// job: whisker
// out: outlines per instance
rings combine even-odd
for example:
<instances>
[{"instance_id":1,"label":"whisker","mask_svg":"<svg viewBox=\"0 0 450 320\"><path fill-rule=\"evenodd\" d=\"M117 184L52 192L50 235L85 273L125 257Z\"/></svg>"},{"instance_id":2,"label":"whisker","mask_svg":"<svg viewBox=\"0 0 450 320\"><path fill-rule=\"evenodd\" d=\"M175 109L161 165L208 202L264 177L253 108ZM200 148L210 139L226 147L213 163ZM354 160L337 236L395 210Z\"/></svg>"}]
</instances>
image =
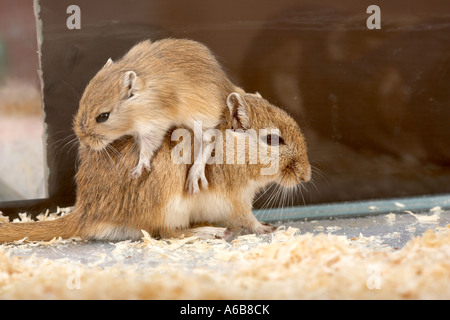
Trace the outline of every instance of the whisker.
<instances>
[{"instance_id":1,"label":"whisker","mask_svg":"<svg viewBox=\"0 0 450 320\"><path fill-rule=\"evenodd\" d=\"M74 147L77 147L79 142L77 137L74 138L67 143L63 148L66 148L64 147L69 146L69 148L67 152L68 154L71 153Z\"/></svg>"},{"instance_id":2,"label":"whisker","mask_svg":"<svg viewBox=\"0 0 450 320\"><path fill-rule=\"evenodd\" d=\"M311 184L316 190L320 195L321 193L317 186L316 185L315 181L313 180L315 179L312 179L309 181Z\"/></svg>"},{"instance_id":3,"label":"whisker","mask_svg":"<svg viewBox=\"0 0 450 320\"><path fill-rule=\"evenodd\" d=\"M329 182L324 172L318 168L314 166L311 166L312 176L317 176L321 179L325 181L326 183L330 183Z\"/></svg>"},{"instance_id":4,"label":"whisker","mask_svg":"<svg viewBox=\"0 0 450 320\"><path fill-rule=\"evenodd\" d=\"M105 148L101 150L102 153L105 157L105 162L109 163L109 166L117 172L118 170L116 164L111 156L108 152L108 150L109 149Z\"/></svg>"},{"instance_id":5,"label":"whisker","mask_svg":"<svg viewBox=\"0 0 450 320\"><path fill-rule=\"evenodd\" d=\"M278 208L279 210L278 214L279 216L281 211L282 213L285 193L285 189L283 186L279 185L277 185L277 190L272 199L270 203L270 207L273 208Z\"/></svg>"},{"instance_id":6,"label":"whisker","mask_svg":"<svg viewBox=\"0 0 450 320\"><path fill-rule=\"evenodd\" d=\"M280 189L279 196L277 199L276 208L276 213L275 217L278 219L283 216L284 212L285 203L286 199L286 189L282 188L284 189Z\"/></svg>"},{"instance_id":7,"label":"whisker","mask_svg":"<svg viewBox=\"0 0 450 320\"><path fill-rule=\"evenodd\" d=\"M259 193L261 194L253 201L255 202L257 201L269 191L274 184L271 184L271 185L265 188L263 192Z\"/></svg>"},{"instance_id":8,"label":"whisker","mask_svg":"<svg viewBox=\"0 0 450 320\"><path fill-rule=\"evenodd\" d=\"M66 154L70 154L71 150L72 152L73 147L78 145L78 138L75 134L71 134L71 135L65 137L54 141L50 144L50 147L56 149L55 157L59 157L69 146L68 152L67 150Z\"/></svg>"},{"instance_id":9,"label":"whisker","mask_svg":"<svg viewBox=\"0 0 450 320\"><path fill-rule=\"evenodd\" d=\"M288 207L293 207L295 203L295 201L296 193L298 189L298 185L295 186L295 187L289 190L288 195L289 196L288 199L290 200L288 204L290 206Z\"/></svg>"},{"instance_id":10,"label":"whisker","mask_svg":"<svg viewBox=\"0 0 450 320\"><path fill-rule=\"evenodd\" d=\"M122 158L122 154L110 144L109 143L106 147L106 149L107 149L112 152L115 157L120 160Z\"/></svg>"},{"instance_id":11,"label":"whisker","mask_svg":"<svg viewBox=\"0 0 450 320\"><path fill-rule=\"evenodd\" d=\"M306 187L304 186L302 185L304 184L300 184L299 192L301 196L303 203L303 205L306 205L306 203L305 199L303 195L302 189L306 190L307 191Z\"/></svg>"},{"instance_id":12,"label":"whisker","mask_svg":"<svg viewBox=\"0 0 450 320\"><path fill-rule=\"evenodd\" d=\"M277 197L279 195L279 191L280 187L278 184L274 184L271 192L268 197L267 197L265 202L262 207L265 209L273 206L273 202Z\"/></svg>"},{"instance_id":13,"label":"whisker","mask_svg":"<svg viewBox=\"0 0 450 320\"><path fill-rule=\"evenodd\" d=\"M278 197L280 192L281 186L277 184L271 184L263 193L263 194L270 191L270 193L260 208L260 210L265 210L267 207L272 205L274 200L275 201ZM245 229L247 229L247 228L250 223L249 221L245 226L242 226L242 230L241 228L236 234L233 235L236 237L242 234ZM266 217L265 214L260 218L264 221L267 216Z\"/></svg>"},{"instance_id":14,"label":"whisker","mask_svg":"<svg viewBox=\"0 0 450 320\"><path fill-rule=\"evenodd\" d=\"M67 87L75 94L78 99L81 99L81 94L77 89L76 91L75 87L66 81L64 79L60 78L61 82L65 84L66 86Z\"/></svg>"},{"instance_id":15,"label":"whisker","mask_svg":"<svg viewBox=\"0 0 450 320\"><path fill-rule=\"evenodd\" d=\"M269 190L269 193L266 198L264 202L261 207L261 210L266 210L271 204L273 199L276 198L276 194L279 186L277 184L273 184L265 191L268 192ZM266 218L268 213L263 213L265 214L261 217L263 221Z\"/></svg>"}]
</instances>

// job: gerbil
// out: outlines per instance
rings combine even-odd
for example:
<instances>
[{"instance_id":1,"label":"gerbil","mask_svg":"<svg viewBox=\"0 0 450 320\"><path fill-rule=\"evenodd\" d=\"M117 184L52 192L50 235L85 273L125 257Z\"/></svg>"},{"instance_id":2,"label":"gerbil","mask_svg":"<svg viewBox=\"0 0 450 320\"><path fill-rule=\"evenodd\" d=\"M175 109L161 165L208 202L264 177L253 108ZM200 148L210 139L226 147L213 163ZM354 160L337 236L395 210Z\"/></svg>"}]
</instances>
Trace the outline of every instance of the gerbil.
<instances>
[{"instance_id":1,"label":"gerbil","mask_svg":"<svg viewBox=\"0 0 450 320\"><path fill-rule=\"evenodd\" d=\"M261 175L261 169L266 166L260 163L250 164L248 159L242 164L210 164L206 166L206 176L210 182L209 188L194 196L187 194L184 189L186 175L191 165L186 164L176 164L172 161L171 152L177 143L171 140L171 133L167 134L161 147L154 156L152 163L153 171L134 180L128 173L139 157L134 147L133 137L127 136L115 141L110 146L116 150L107 157L98 152L94 152L86 145L79 145L79 167L76 175L77 187L77 199L72 213L57 220L46 222L17 224L11 223L0 225L0 242L14 241L26 237L30 240L50 240L54 237L67 237L77 236L87 239L121 240L142 238L141 230L145 230L153 236L168 237L189 236L197 231L191 228L191 224L203 222L221 222L236 232L244 231L257 234L273 231L272 227L260 223L252 213L252 202L255 195L260 189L273 182L289 188L310 179L311 169L308 160L305 140L296 122L283 111L256 95L232 93L227 100L228 109L223 108L223 119L217 128L226 137L225 131L230 128L247 130L252 129L279 128L279 165L273 175ZM243 132L236 131L232 136L233 140ZM236 149L232 157L238 156L241 151Z\"/></svg>"},{"instance_id":2,"label":"gerbil","mask_svg":"<svg viewBox=\"0 0 450 320\"><path fill-rule=\"evenodd\" d=\"M150 163L155 152L161 145L164 137L169 129L174 126L185 126L194 129L194 121L200 121L204 129L213 128L219 123L222 112L223 104L229 93L236 91L243 93L241 89L232 84L211 51L201 43L183 39L164 39L152 43L149 39L139 43L133 47L120 59L114 62L110 59L88 84L81 98L78 112L74 121L74 130L82 143L94 150L102 150L115 140L127 135L132 135L140 151L139 161L132 171L132 176L137 179L142 173L144 168L150 171ZM202 180L202 187L207 188L207 181L204 175L204 164L200 164L191 168L186 186L194 193L199 191L198 180Z\"/></svg>"}]
</instances>

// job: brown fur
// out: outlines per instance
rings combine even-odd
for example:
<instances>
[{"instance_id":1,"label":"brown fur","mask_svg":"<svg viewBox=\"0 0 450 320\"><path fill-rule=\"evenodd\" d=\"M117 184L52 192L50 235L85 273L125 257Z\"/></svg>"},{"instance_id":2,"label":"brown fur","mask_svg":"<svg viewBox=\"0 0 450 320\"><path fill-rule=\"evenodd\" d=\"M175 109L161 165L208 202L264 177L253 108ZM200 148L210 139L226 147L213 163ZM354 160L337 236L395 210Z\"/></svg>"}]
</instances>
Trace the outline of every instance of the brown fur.
<instances>
[{"instance_id":1,"label":"brown fur","mask_svg":"<svg viewBox=\"0 0 450 320\"><path fill-rule=\"evenodd\" d=\"M215 127L220 120L223 104L228 94L234 91L243 92L240 88L233 85L210 50L204 45L194 41L182 39L164 39L154 42L144 41L134 46L123 58L113 63L110 59L88 84L80 101L79 109L74 121L74 129L82 144L96 150L104 149L109 143L126 135L132 135L140 147L140 159L133 171L134 178L141 176L144 167L150 171L150 161L156 151L160 146L165 135L172 126L183 125L192 128L194 121L201 121L204 129ZM96 118L103 113L109 113L109 119L103 123L97 123Z\"/></svg>"},{"instance_id":2,"label":"brown fur","mask_svg":"<svg viewBox=\"0 0 450 320\"><path fill-rule=\"evenodd\" d=\"M77 187L77 201L71 214L53 222L22 224L0 224L0 242L13 241L28 236L30 240L48 240L59 236L64 237L77 236L88 238L115 240L134 239L142 237L140 230L145 230L154 236L171 237L191 234L191 224L202 222L222 222L232 229L255 233L269 232L273 229L258 222L251 211L253 198L257 191L273 181L289 188L310 179L311 171L307 156L306 144L300 129L293 119L284 112L258 96L248 94L241 96L233 94L241 99L228 99L229 110L224 108L222 121L218 127L225 139L225 130L234 126L251 124L252 129L278 128L285 144L280 146L279 169L274 176L264 176L260 174L261 164L241 164L223 164L211 164L206 166L206 176L210 182L210 187L196 195L187 194L184 187L190 164L174 164L171 158L171 150L178 142L172 140L169 133L164 140L163 145L152 160L153 171L144 173L138 179L132 179L128 173L135 164L139 156L132 137L128 136L115 141L112 145L114 152L95 151L83 145L79 146L79 167L76 175Z\"/></svg>"}]
</instances>

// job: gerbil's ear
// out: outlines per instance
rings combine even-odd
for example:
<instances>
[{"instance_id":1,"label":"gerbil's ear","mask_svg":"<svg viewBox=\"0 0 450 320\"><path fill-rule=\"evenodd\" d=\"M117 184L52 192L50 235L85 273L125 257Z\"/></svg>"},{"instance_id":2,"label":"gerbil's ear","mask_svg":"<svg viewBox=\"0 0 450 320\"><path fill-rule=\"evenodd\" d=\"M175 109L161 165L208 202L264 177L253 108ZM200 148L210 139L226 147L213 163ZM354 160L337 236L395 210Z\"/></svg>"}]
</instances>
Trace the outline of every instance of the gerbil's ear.
<instances>
[{"instance_id":1,"label":"gerbil's ear","mask_svg":"<svg viewBox=\"0 0 450 320\"><path fill-rule=\"evenodd\" d=\"M104 68L106 68L113 64L113 60L110 58L109 58L103 67Z\"/></svg>"},{"instance_id":2,"label":"gerbil's ear","mask_svg":"<svg viewBox=\"0 0 450 320\"><path fill-rule=\"evenodd\" d=\"M248 107L242 97L239 93L233 92L228 96L227 100L227 104L229 108L232 119L232 129L249 129L251 126L251 121L249 113Z\"/></svg>"},{"instance_id":3,"label":"gerbil's ear","mask_svg":"<svg viewBox=\"0 0 450 320\"><path fill-rule=\"evenodd\" d=\"M126 93L125 98L129 98L133 97L135 93L138 88L137 82L138 78L135 72L133 71L128 71L124 73L123 82L123 86L126 90Z\"/></svg>"}]
</instances>

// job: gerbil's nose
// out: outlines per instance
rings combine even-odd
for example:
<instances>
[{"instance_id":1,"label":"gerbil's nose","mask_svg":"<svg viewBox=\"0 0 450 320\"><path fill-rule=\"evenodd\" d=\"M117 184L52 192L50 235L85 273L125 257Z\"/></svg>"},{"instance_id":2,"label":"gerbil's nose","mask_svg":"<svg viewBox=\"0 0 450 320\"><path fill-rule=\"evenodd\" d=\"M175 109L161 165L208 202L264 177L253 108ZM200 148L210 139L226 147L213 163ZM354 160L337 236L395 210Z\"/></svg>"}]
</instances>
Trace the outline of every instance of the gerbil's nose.
<instances>
[{"instance_id":1,"label":"gerbil's nose","mask_svg":"<svg viewBox=\"0 0 450 320\"><path fill-rule=\"evenodd\" d=\"M306 182L310 181L312 173L311 167L309 164L308 166L304 171L303 176L301 180L304 182Z\"/></svg>"}]
</instances>

